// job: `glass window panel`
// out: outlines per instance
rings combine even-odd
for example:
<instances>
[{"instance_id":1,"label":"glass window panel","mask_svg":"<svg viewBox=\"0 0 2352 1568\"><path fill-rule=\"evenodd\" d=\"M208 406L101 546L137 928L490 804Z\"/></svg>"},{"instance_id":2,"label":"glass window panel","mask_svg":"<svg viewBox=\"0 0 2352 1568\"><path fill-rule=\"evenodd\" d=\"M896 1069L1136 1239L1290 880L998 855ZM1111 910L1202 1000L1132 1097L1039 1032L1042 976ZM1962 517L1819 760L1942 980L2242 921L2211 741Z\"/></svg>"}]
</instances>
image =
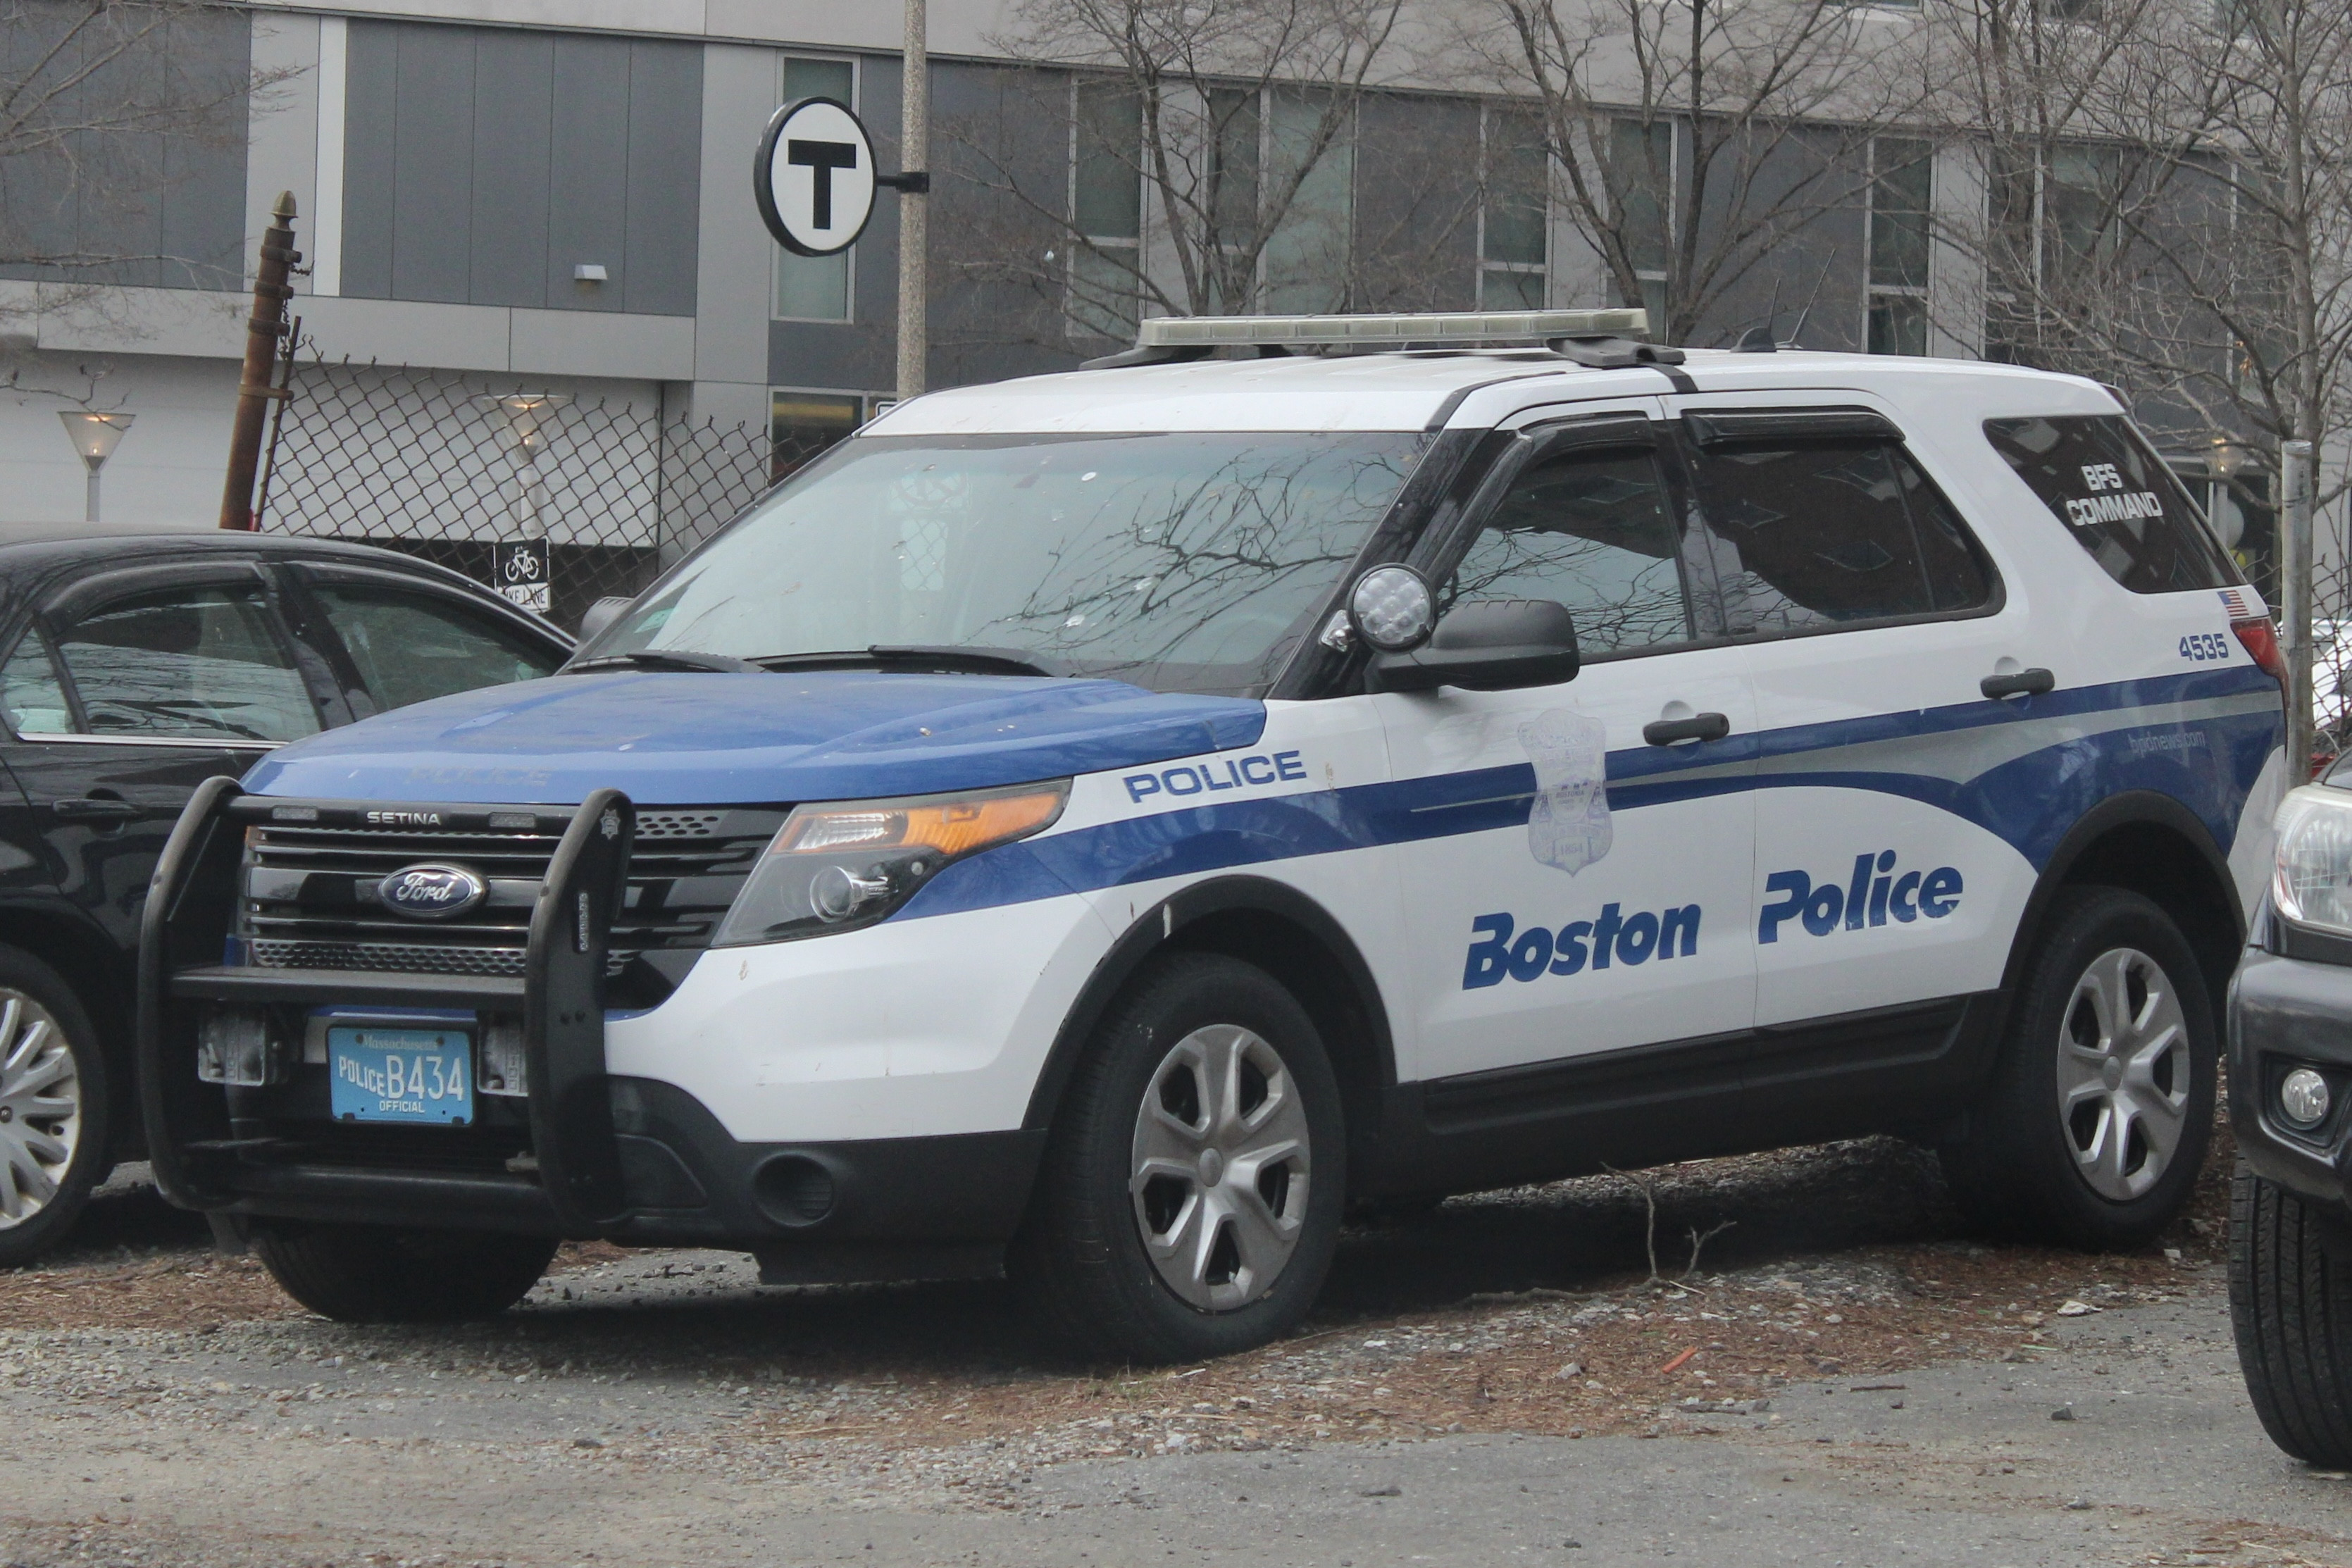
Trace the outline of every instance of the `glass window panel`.
<instances>
[{"instance_id":1,"label":"glass window panel","mask_svg":"<svg viewBox=\"0 0 2352 1568\"><path fill-rule=\"evenodd\" d=\"M1955 509L1905 451L1890 448L1889 455L1910 511L1930 598L1936 610L1956 612L1978 608L1990 602L1993 578L1981 551Z\"/></svg>"},{"instance_id":2,"label":"glass window panel","mask_svg":"<svg viewBox=\"0 0 2352 1568\"><path fill-rule=\"evenodd\" d=\"M0 672L0 712L15 733L70 733L74 729L69 706L51 654L37 633L26 632Z\"/></svg>"},{"instance_id":3,"label":"glass window panel","mask_svg":"<svg viewBox=\"0 0 2352 1568\"><path fill-rule=\"evenodd\" d=\"M1267 310L1282 314L1333 311L1345 307L1351 232L1354 162L1351 110L1325 95L1285 90L1272 95L1271 146L1277 190L1312 157L1286 209L1279 216L1265 250ZM1317 156L1318 138L1329 134Z\"/></svg>"},{"instance_id":4,"label":"glass window panel","mask_svg":"<svg viewBox=\"0 0 2352 1568\"><path fill-rule=\"evenodd\" d=\"M1874 295L1869 302L1867 326L1867 352L1879 354L1926 355L1927 321L1926 300L1911 295Z\"/></svg>"},{"instance_id":5,"label":"glass window panel","mask_svg":"<svg viewBox=\"0 0 2352 1568\"><path fill-rule=\"evenodd\" d=\"M1619 208L1621 228L1637 271L1664 271L1669 261L1669 238L1665 212L1673 178L1673 127L1669 124L1643 125L1632 121L1615 121L1611 123L1610 177ZM1663 316L1654 314L1654 330L1663 327Z\"/></svg>"},{"instance_id":6,"label":"glass window panel","mask_svg":"<svg viewBox=\"0 0 2352 1568\"><path fill-rule=\"evenodd\" d=\"M1488 121L1486 203L1482 234L1485 260L1538 267L1545 263L1549 190L1549 163L1542 121L1532 115L1491 113Z\"/></svg>"},{"instance_id":7,"label":"glass window panel","mask_svg":"<svg viewBox=\"0 0 2352 1568\"><path fill-rule=\"evenodd\" d=\"M1545 272L1488 268L1482 275L1481 308L1492 310L1539 310L1545 308L1547 289Z\"/></svg>"},{"instance_id":8,"label":"glass window panel","mask_svg":"<svg viewBox=\"0 0 2352 1568\"><path fill-rule=\"evenodd\" d=\"M862 399L852 396L779 391L771 394L772 479L781 480L851 435L861 421Z\"/></svg>"},{"instance_id":9,"label":"glass window panel","mask_svg":"<svg viewBox=\"0 0 2352 1568\"><path fill-rule=\"evenodd\" d=\"M1141 208L1140 170L1141 117L1139 98L1130 88L1119 83L1081 83L1076 89L1076 157L1075 214L1076 230L1089 237L1134 240L1139 237Z\"/></svg>"},{"instance_id":10,"label":"glass window panel","mask_svg":"<svg viewBox=\"0 0 2352 1568\"><path fill-rule=\"evenodd\" d=\"M1255 238L1259 223L1261 112L1259 94L1254 89L1215 89L1207 94L1213 147L1212 211L1219 245L1246 247Z\"/></svg>"},{"instance_id":11,"label":"glass window panel","mask_svg":"<svg viewBox=\"0 0 2352 1568\"><path fill-rule=\"evenodd\" d=\"M1675 528L1654 458L1646 454L1569 458L1541 464L1515 479L1445 586L1447 602L1545 599L1565 605L1574 619L1580 650L1589 658L1687 640L1690 631Z\"/></svg>"},{"instance_id":12,"label":"glass window panel","mask_svg":"<svg viewBox=\"0 0 2352 1568\"><path fill-rule=\"evenodd\" d=\"M2215 588L2238 581L2194 503L2171 470L2140 440L2122 415L1989 420L1984 430L1992 446L2110 576L2134 593L2157 593Z\"/></svg>"},{"instance_id":13,"label":"glass window panel","mask_svg":"<svg viewBox=\"0 0 2352 1568\"><path fill-rule=\"evenodd\" d=\"M1927 288L1929 269L1929 228L1932 190L1932 154L1927 142L1882 137L1874 142L1873 153L1878 172L1871 191L1869 283L1885 288Z\"/></svg>"},{"instance_id":14,"label":"glass window panel","mask_svg":"<svg viewBox=\"0 0 2352 1568\"><path fill-rule=\"evenodd\" d=\"M280 742L314 732L320 725L300 678L277 637L258 588L222 586L177 590L146 595L109 605L66 631L58 639L58 650L80 699L91 734Z\"/></svg>"},{"instance_id":15,"label":"glass window panel","mask_svg":"<svg viewBox=\"0 0 2352 1568\"><path fill-rule=\"evenodd\" d=\"M364 686L381 710L478 688L540 678L551 673L556 663L545 651L468 608L437 596L382 588L322 584L316 589L330 622L357 666Z\"/></svg>"},{"instance_id":16,"label":"glass window panel","mask_svg":"<svg viewBox=\"0 0 2352 1568\"><path fill-rule=\"evenodd\" d=\"M1139 284L1135 247L1074 247L1071 256L1069 317L1076 333L1126 342L1134 340L1138 330Z\"/></svg>"},{"instance_id":17,"label":"glass window panel","mask_svg":"<svg viewBox=\"0 0 2352 1568\"><path fill-rule=\"evenodd\" d=\"M1927 613L1934 608L1900 481L1884 445L1824 441L1772 448L1732 447L1700 451L1692 462L1703 513L1710 527L1730 628L1736 635L1808 629L1855 621Z\"/></svg>"},{"instance_id":18,"label":"glass window panel","mask_svg":"<svg viewBox=\"0 0 2352 1568\"><path fill-rule=\"evenodd\" d=\"M753 658L896 645L971 646L1015 649L1080 674L1115 677L1156 689L1259 694L1313 624L1420 455L1426 437L1400 432L856 437L811 467L666 577L594 649L603 654L666 647Z\"/></svg>"},{"instance_id":19,"label":"glass window panel","mask_svg":"<svg viewBox=\"0 0 2352 1568\"><path fill-rule=\"evenodd\" d=\"M778 318L824 321L846 321L851 317L851 250L823 258L801 257L777 247L775 314ZM787 103L812 97L826 97L854 107L854 65L849 61L786 57L783 68L783 97Z\"/></svg>"}]
</instances>

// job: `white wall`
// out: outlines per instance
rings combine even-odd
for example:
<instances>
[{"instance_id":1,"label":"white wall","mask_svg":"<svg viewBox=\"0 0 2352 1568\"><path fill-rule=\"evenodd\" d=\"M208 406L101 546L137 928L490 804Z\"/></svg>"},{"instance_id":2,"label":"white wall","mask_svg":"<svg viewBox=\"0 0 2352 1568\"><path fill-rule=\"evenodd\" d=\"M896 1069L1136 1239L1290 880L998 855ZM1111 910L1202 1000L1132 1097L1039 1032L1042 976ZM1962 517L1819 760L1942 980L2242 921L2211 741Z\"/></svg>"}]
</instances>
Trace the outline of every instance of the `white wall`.
<instances>
[{"instance_id":1,"label":"white wall","mask_svg":"<svg viewBox=\"0 0 2352 1568\"><path fill-rule=\"evenodd\" d=\"M210 528L217 523L238 371L234 362L156 355L88 355L37 352L10 359L18 384L0 389L0 520L41 522L79 521L85 514L85 471L58 419L59 411L79 407L77 397L90 397L89 407L130 413L135 420L102 473L104 519L109 521Z\"/></svg>"}]
</instances>

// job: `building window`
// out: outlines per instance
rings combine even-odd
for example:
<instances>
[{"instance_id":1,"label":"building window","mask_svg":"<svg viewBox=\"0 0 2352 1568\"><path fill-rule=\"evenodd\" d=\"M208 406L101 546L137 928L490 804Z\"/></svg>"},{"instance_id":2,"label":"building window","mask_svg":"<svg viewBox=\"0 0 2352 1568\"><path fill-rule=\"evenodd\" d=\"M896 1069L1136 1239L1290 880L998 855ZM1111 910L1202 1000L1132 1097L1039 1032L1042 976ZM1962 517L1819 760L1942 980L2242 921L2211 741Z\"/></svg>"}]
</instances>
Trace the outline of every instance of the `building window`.
<instances>
[{"instance_id":1,"label":"building window","mask_svg":"<svg viewBox=\"0 0 2352 1568\"><path fill-rule=\"evenodd\" d=\"M772 480L782 480L851 435L866 417L868 399L859 395L778 389L771 393Z\"/></svg>"},{"instance_id":2,"label":"building window","mask_svg":"<svg viewBox=\"0 0 2352 1568\"><path fill-rule=\"evenodd\" d=\"M1271 215L1273 226L1264 248L1262 288L1265 309L1281 314L1345 311L1351 281L1355 152L1352 106L1321 92L1281 88L1267 93L1265 152L1271 190L1291 192L1286 206Z\"/></svg>"},{"instance_id":3,"label":"building window","mask_svg":"<svg viewBox=\"0 0 2352 1568\"><path fill-rule=\"evenodd\" d=\"M1671 122L1612 121L1608 174L1619 236L1641 289L1642 299L1623 303L1640 305L1649 312L1651 335L1662 338L1668 326L1665 297L1672 241L1670 213L1676 178L1677 139Z\"/></svg>"},{"instance_id":4,"label":"building window","mask_svg":"<svg viewBox=\"0 0 2352 1568\"><path fill-rule=\"evenodd\" d=\"M1071 209L1078 242L1070 247L1066 313L1073 336L1132 341L1139 312L1141 195L1141 103L1136 92L1122 82L1078 82L1074 89Z\"/></svg>"},{"instance_id":5,"label":"building window","mask_svg":"<svg viewBox=\"0 0 2352 1568\"><path fill-rule=\"evenodd\" d=\"M814 258L799 256L777 246L774 315L781 319L838 322L852 320L855 247L833 256ZM856 108L856 68L853 60L786 57L782 64L782 98L787 103L813 97L825 97Z\"/></svg>"},{"instance_id":6,"label":"building window","mask_svg":"<svg viewBox=\"0 0 2352 1568\"><path fill-rule=\"evenodd\" d=\"M1235 313L1249 313L1257 295L1255 261L1261 224L1264 117L1260 92L1254 89L1212 89L1207 95L1211 144L1209 211L1217 265L1211 295L1218 309Z\"/></svg>"},{"instance_id":7,"label":"building window","mask_svg":"<svg viewBox=\"0 0 2352 1568\"><path fill-rule=\"evenodd\" d=\"M1483 199L1480 214L1480 308L1486 310L1540 310L1546 305L1549 222L1549 166L1543 119L1535 113L1488 105L1482 113Z\"/></svg>"},{"instance_id":8,"label":"building window","mask_svg":"<svg viewBox=\"0 0 2352 1568\"><path fill-rule=\"evenodd\" d=\"M1881 137L1871 142L1872 174L1867 211L1865 245L1868 260L1866 347L1871 353L1924 355L1927 351L1927 294L1931 246L1932 147L1924 141Z\"/></svg>"}]
</instances>

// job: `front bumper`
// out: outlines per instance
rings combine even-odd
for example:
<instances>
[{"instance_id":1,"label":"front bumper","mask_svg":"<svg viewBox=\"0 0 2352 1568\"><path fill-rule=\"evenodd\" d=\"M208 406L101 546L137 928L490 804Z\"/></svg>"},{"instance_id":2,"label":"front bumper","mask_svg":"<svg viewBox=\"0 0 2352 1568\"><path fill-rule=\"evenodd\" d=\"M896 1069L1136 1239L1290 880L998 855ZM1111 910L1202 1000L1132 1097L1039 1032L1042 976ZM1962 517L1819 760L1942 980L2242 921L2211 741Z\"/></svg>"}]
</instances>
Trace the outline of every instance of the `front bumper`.
<instances>
[{"instance_id":1,"label":"front bumper","mask_svg":"<svg viewBox=\"0 0 2352 1568\"><path fill-rule=\"evenodd\" d=\"M2352 965L2289 956L2255 948L2248 950L2229 991L2229 1077L2231 1122L2240 1152L2263 1177L2316 1201L2342 1205L2352 1191ZM2332 1104L2328 1114L2315 1129L2295 1130L2277 1111L2277 1085L2295 1067L2311 1067L2329 1081Z\"/></svg>"},{"instance_id":2,"label":"front bumper","mask_svg":"<svg viewBox=\"0 0 2352 1568\"><path fill-rule=\"evenodd\" d=\"M199 791L176 827L151 884L141 948L138 1049L142 1108L158 1185L174 1204L231 1216L507 1231L652 1245L723 1246L758 1252L768 1278L782 1281L963 1276L992 1272L1024 1209L1044 1134L1022 1131L823 1142L738 1142L703 1102L673 1083L607 1073L604 1032L607 937L628 864L635 814L618 792L598 792L579 808L546 870L520 977L366 973L220 964L235 914L244 825L287 803L242 794L233 780L216 779ZM196 1078L197 1034L204 1008L225 1005L296 1015L318 1006L453 1010L520 1024L530 1090L526 1098L485 1102L477 1126L462 1130L341 1126L321 1113L324 1079L229 1089Z\"/></svg>"}]
</instances>

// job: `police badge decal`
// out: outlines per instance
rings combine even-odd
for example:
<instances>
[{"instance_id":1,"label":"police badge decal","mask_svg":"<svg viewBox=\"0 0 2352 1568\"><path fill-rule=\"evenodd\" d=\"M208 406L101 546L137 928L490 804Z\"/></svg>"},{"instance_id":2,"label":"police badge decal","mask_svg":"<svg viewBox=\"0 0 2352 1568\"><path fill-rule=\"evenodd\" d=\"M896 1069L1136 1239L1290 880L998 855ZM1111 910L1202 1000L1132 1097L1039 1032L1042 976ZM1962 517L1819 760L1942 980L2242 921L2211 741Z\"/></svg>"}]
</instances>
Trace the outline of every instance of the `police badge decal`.
<instances>
[{"instance_id":1,"label":"police badge decal","mask_svg":"<svg viewBox=\"0 0 2352 1568\"><path fill-rule=\"evenodd\" d=\"M1607 856L1612 843L1612 828L1606 790L1605 726L1599 721L1571 710L1549 710L1519 727L1518 737L1533 765L1537 787L1528 819L1529 853L1536 861L1572 874Z\"/></svg>"}]
</instances>

